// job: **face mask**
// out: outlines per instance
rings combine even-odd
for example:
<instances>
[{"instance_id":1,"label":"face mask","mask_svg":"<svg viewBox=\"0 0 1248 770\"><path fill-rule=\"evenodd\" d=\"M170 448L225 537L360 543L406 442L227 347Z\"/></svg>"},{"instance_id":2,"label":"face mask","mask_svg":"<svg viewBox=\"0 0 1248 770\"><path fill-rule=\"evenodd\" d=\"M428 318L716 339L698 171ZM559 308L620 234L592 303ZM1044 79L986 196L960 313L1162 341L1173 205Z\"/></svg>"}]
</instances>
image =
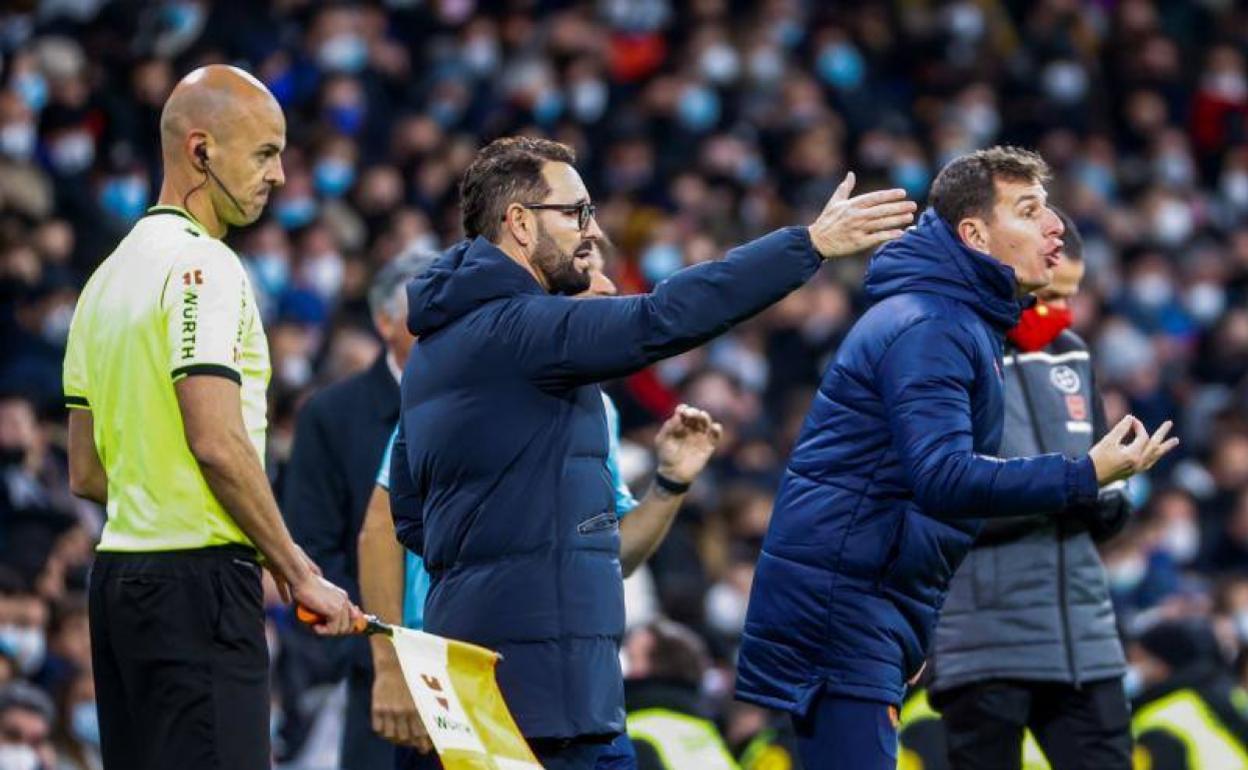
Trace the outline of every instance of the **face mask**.
<instances>
[{"instance_id":1,"label":"face mask","mask_svg":"<svg viewBox=\"0 0 1248 770\"><path fill-rule=\"evenodd\" d=\"M1206 327L1219 320L1227 305L1225 288L1213 283L1202 282L1194 285L1187 289L1184 295L1184 304L1187 309L1198 322Z\"/></svg>"},{"instance_id":2,"label":"face mask","mask_svg":"<svg viewBox=\"0 0 1248 770\"><path fill-rule=\"evenodd\" d=\"M1123 677L1123 685L1125 694L1128 700L1133 700L1144 690L1144 684L1142 675L1138 667L1134 665L1128 665Z\"/></svg>"},{"instance_id":3,"label":"face mask","mask_svg":"<svg viewBox=\"0 0 1248 770\"><path fill-rule=\"evenodd\" d=\"M269 296L276 297L280 296L288 286L290 270L288 260L280 253L260 253L253 256L252 263L257 282L262 291Z\"/></svg>"},{"instance_id":4,"label":"face mask","mask_svg":"<svg viewBox=\"0 0 1248 770\"><path fill-rule=\"evenodd\" d=\"M609 100L609 94L607 86L602 81L595 79L585 79L573 84L570 95L570 102L571 112L580 123L594 123L603 115Z\"/></svg>"},{"instance_id":5,"label":"face mask","mask_svg":"<svg viewBox=\"0 0 1248 770\"><path fill-rule=\"evenodd\" d=\"M712 587L707 595L705 608L707 621L710 626L726 636L732 637L740 634L743 629L748 599L732 587L721 583Z\"/></svg>"},{"instance_id":6,"label":"face mask","mask_svg":"<svg viewBox=\"0 0 1248 770\"><path fill-rule=\"evenodd\" d=\"M94 139L85 129L61 135L53 142L49 150L50 159L53 166L58 173L65 176L73 175L86 170L92 165L95 157L95 144Z\"/></svg>"},{"instance_id":7,"label":"face mask","mask_svg":"<svg viewBox=\"0 0 1248 770\"><path fill-rule=\"evenodd\" d=\"M1238 210L1248 209L1248 173L1240 171L1232 171L1223 175L1220 185L1222 196Z\"/></svg>"},{"instance_id":8,"label":"face mask","mask_svg":"<svg viewBox=\"0 0 1248 770\"><path fill-rule=\"evenodd\" d=\"M1193 227L1192 215L1188 205L1175 200L1169 200L1162 203L1153 219L1153 232L1156 238L1167 246L1177 246L1184 242L1191 234Z\"/></svg>"},{"instance_id":9,"label":"face mask","mask_svg":"<svg viewBox=\"0 0 1248 770\"><path fill-rule=\"evenodd\" d=\"M431 103L428 110L429 115L444 129L455 126L461 118L463 113L463 108L458 102L446 99L438 99Z\"/></svg>"},{"instance_id":10,"label":"face mask","mask_svg":"<svg viewBox=\"0 0 1248 770\"><path fill-rule=\"evenodd\" d=\"M762 160L757 156L751 154L743 158L734 168L734 174L738 181L747 186L761 182L766 173L766 167Z\"/></svg>"},{"instance_id":11,"label":"face mask","mask_svg":"<svg viewBox=\"0 0 1248 770\"><path fill-rule=\"evenodd\" d=\"M1242 609L1236 611L1233 616L1233 622L1237 636L1241 643L1248 643L1248 609Z\"/></svg>"},{"instance_id":12,"label":"face mask","mask_svg":"<svg viewBox=\"0 0 1248 770\"><path fill-rule=\"evenodd\" d=\"M275 207L275 215L280 225L287 230L294 230L307 225L315 218L317 211L316 201L309 197L299 197L280 200Z\"/></svg>"},{"instance_id":13,"label":"face mask","mask_svg":"<svg viewBox=\"0 0 1248 770\"><path fill-rule=\"evenodd\" d=\"M146 181L139 177L127 176L111 178L101 186L99 201L100 206L114 218L125 223L132 223L142 216L148 206L149 198L149 190Z\"/></svg>"},{"instance_id":14,"label":"face mask","mask_svg":"<svg viewBox=\"0 0 1248 770\"><path fill-rule=\"evenodd\" d=\"M361 36L349 32L332 35L322 43L318 52L318 61L328 72L354 74L363 70L368 60L368 45Z\"/></svg>"},{"instance_id":15,"label":"face mask","mask_svg":"<svg viewBox=\"0 0 1248 770\"><path fill-rule=\"evenodd\" d=\"M974 2L960 2L948 7L947 12L947 22L949 30L957 37L967 42L978 40L983 34L986 27L983 12Z\"/></svg>"},{"instance_id":16,"label":"face mask","mask_svg":"<svg viewBox=\"0 0 1248 770\"><path fill-rule=\"evenodd\" d=\"M48 95L48 88L46 80L40 72L28 71L14 78L12 87L31 111L37 113L41 111L47 103Z\"/></svg>"},{"instance_id":17,"label":"face mask","mask_svg":"<svg viewBox=\"0 0 1248 770\"><path fill-rule=\"evenodd\" d=\"M1038 303L1032 307L1024 310L1017 325L1007 333L1008 338L1023 352L1033 352L1045 349L1064 330L1070 327L1072 322L1072 315L1069 308L1060 308Z\"/></svg>"},{"instance_id":18,"label":"face mask","mask_svg":"<svg viewBox=\"0 0 1248 770\"><path fill-rule=\"evenodd\" d=\"M40 770L41 761L33 748L24 744L12 744L0 746L0 770Z\"/></svg>"},{"instance_id":19,"label":"face mask","mask_svg":"<svg viewBox=\"0 0 1248 770\"><path fill-rule=\"evenodd\" d=\"M930 179L930 174L925 164L916 160L904 160L892 166L890 170L890 178L893 184L904 189L910 198L920 198L926 192Z\"/></svg>"},{"instance_id":20,"label":"face mask","mask_svg":"<svg viewBox=\"0 0 1248 770\"><path fill-rule=\"evenodd\" d=\"M1173 290L1169 281L1165 276L1158 273L1147 273L1132 280L1130 286L1130 294L1135 301L1146 308L1155 309L1159 308L1170 302L1173 296Z\"/></svg>"},{"instance_id":21,"label":"face mask","mask_svg":"<svg viewBox=\"0 0 1248 770\"><path fill-rule=\"evenodd\" d=\"M46 640L42 629L8 624L0 626L0 645L8 649L16 662L21 673L25 676L30 676L38 672L44 661L46 649Z\"/></svg>"},{"instance_id":22,"label":"face mask","mask_svg":"<svg viewBox=\"0 0 1248 770\"><path fill-rule=\"evenodd\" d=\"M313 290L324 299L334 299L340 291L345 270L341 257L337 253L328 252L311 258L304 266L303 272L305 278Z\"/></svg>"},{"instance_id":23,"label":"face mask","mask_svg":"<svg viewBox=\"0 0 1248 770\"><path fill-rule=\"evenodd\" d=\"M290 356L281 361L278 371L278 376L281 381L290 387L297 390L306 385L311 380L312 369L307 359L301 356Z\"/></svg>"},{"instance_id":24,"label":"face mask","mask_svg":"<svg viewBox=\"0 0 1248 770\"><path fill-rule=\"evenodd\" d=\"M1116 179L1112 170L1098 163L1083 163L1078 168L1076 173L1080 182L1095 192L1102 198L1106 200L1112 200L1116 192Z\"/></svg>"},{"instance_id":25,"label":"face mask","mask_svg":"<svg viewBox=\"0 0 1248 770\"><path fill-rule=\"evenodd\" d=\"M1204 86L1206 90L1226 101L1233 102L1240 102L1248 93L1248 81L1239 73L1231 71L1216 73L1204 79Z\"/></svg>"},{"instance_id":26,"label":"face mask","mask_svg":"<svg viewBox=\"0 0 1248 770\"><path fill-rule=\"evenodd\" d=\"M740 65L739 56L735 48L725 43L716 43L705 50L701 55L699 62L700 71L708 80L717 85L726 85L736 80L740 72Z\"/></svg>"},{"instance_id":27,"label":"face mask","mask_svg":"<svg viewBox=\"0 0 1248 770\"><path fill-rule=\"evenodd\" d=\"M816 69L822 79L828 84L840 90L855 90L862 82L865 75L865 62L855 47L847 43L833 43L823 47L816 60Z\"/></svg>"},{"instance_id":28,"label":"face mask","mask_svg":"<svg viewBox=\"0 0 1248 770\"><path fill-rule=\"evenodd\" d=\"M72 320L74 310L73 306L66 304L61 304L50 311L44 318L41 327L41 336L48 342L57 347L63 347L66 342Z\"/></svg>"},{"instance_id":29,"label":"face mask","mask_svg":"<svg viewBox=\"0 0 1248 770\"><path fill-rule=\"evenodd\" d=\"M1042 74L1044 89L1050 98L1059 103L1069 105L1079 102L1085 95L1088 83L1087 74L1081 66L1073 61L1066 60L1054 62L1047 66Z\"/></svg>"},{"instance_id":30,"label":"face mask","mask_svg":"<svg viewBox=\"0 0 1248 770\"><path fill-rule=\"evenodd\" d=\"M540 125L549 126L559 119L563 112L563 98L556 89L547 89L542 92L533 107L533 117Z\"/></svg>"},{"instance_id":31,"label":"face mask","mask_svg":"<svg viewBox=\"0 0 1248 770\"><path fill-rule=\"evenodd\" d=\"M961 115L963 127L981 144L986 144L995 138L1000 128L1000 119L996 110L989 104L980 102L972 105L963 110Z\"/></svg>"},{"instance_id":32,"label":"face mask","mask_svg":"<svg viewBox=\"0 0 1248 770\"><path fill-rule=\"evenodd\" d=\"M82 743L97 748L100 744L100 734L97 709L95 701L85 701L74 705L70 715L70 727L75 738Z\"/></svg>"},{"instance_id":33,"label":"face mask","mask_svg":"<svg viewBox=\"0 0 1248 770\"><path fill-rule=\"evenodd\" d=\"M699 133L707 131L714 127L719 121L721 109L719 99L713 90L702 86L688 86L681 94L678 105L678 119L686 128Z\"/></svg>"},{"instance_id":34,"label":"face mask","mask_svg":"<svg viewBox=\"0 0 1248 770\"><path fill-rule=\"evenodd\" d=\"M165 6L164 11L166 22L170 33L177 36L190 36L196 33L204 19L204 10L197 2L176 2Z\"/></svg>"},{"instance_id":35,"label":"face mask","mask_svg":"<svg viewBox=\"0 0 1248 770\"><path fill-rule=\"evenodd\" d=\"M1191 184L1194 176L1194 171L1190 159L1182 153L1165 153L1156 160L1154 166L1154 173L1161 182L1172 187L1185 187Z\"/></svg>"},{"instance_id":36,"label":"face mask","mask_svg":"<svg viewBox=\"0 0 1248 770\"><path fill-rule=\"evenodd\" d=\"M1198 527L1190 522L1182 521L1176 521L1168 526L1163 535L1162 546L1174 559L1179 564L1188 564L1197 554L1200 547L1200 533Z\"/></svg>"},{"instance_id":37,"label":"face mask","mask_svg":"<svg viewBox=\"0 0 1248 770\"><path fill-rule=\"evenodd\" d=\"M37 140L37 134L33 124L23 122L5 125L0 131L0 153L9 158L20 161L25 161L30 159L34 152Z\"/></svg>"},{"instance_id":38,"label":"face mask","mask_svg":"<svg viewBox=\"0 0 1248 770\"><path fill-rule=\"evenodd\" d=\"M340 105L327 108L324 114L325 119L338 131L347 136L354 136L359 132L363 125L365 117L365 111L362 106L354 105Z\"/></svg>"},{"instance_id":39,"label":"face mask","mask_svg":"<svg viewBox=\"0 0 1248 770\"><path fill-rule=\"evenodd\" d=\"M314 166L313 173L314 185L318 192L327 197L336 198L344 194L353 184L355 177L355 170L353 165L339 159L329 158L320 161Z\"/></svg>"},{"instance_id":40,"label":"face mask","mask_svg":"<svg viewBox=\"0 0 1248 770\"><path fill-rule=\"evenodd\" d=\"M650 245L643 253L641 259L641 271L652 287L683 267L683 257L680 249L673 243L660 242Z\"/></svg>"},{"instance_id":41,"label":"face mask","mask_svg":"<svg viewBox=\"0 0 1248 770\"><path fill-rule=\"evenodd\" d=\"M776 83L784 76L785 63L780 53L774 48L768 46L756 49L750 56L748 67L751 79L759 86L768 86Z\"/></svg>"},{"instance_id":42,"label":"face mask","mask_svg":"<svg viewBox=\"0 0 1248 770\"><path fill-rule=\"evenodd\" d=\"M1107 567L1107 571L1111 589L1114 593L1127 594L1134 590L1142 583L1147 571L1147 566L1143 559L1137 556L1133 556Z\"/></svg>"},{"instance_id":43,"label":"face mask","mask_svg":"<svg viewBox=\"0 0 1248 770\"><path fill-rule=\"evenodd\" d=\"M489 36L477 35L467 42L463 51L463 59L468 68L477 76L488 75L497 69L500 58L499 48L496 40Z\"/></svg>"}]
</instances>

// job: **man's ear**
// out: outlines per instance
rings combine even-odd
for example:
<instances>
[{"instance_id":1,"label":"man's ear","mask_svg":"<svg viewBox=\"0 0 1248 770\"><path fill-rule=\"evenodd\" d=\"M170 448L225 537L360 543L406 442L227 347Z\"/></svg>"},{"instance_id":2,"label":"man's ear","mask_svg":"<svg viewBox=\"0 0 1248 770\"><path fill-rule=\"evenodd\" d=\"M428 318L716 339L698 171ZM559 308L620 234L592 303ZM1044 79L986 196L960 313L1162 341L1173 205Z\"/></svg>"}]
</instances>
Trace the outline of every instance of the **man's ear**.
<instances>
[{"instance_id":1,"label":"man's ear","mask_svg":"<svg viewBox=\"0 0 1248 770\"><path fill-rule=\"evenodd\" d=\"M986 222L978 217L969 217L961 220L957 227L957 234L964 244L971 248L984 253L989 253Z\"/></svg>"},{"instance_id":2,"label":"man's ear","mask_svg":"<svg viewBox=\"0 0 1248 770\"><path fill-rule=\"evenodd\" d=\"M534 231L532 218L524 207L517 204L512 204L507 208L504 221L504 227L513 240L521 247L527 249L534 243L536 234Z\"/></svg>"}]
</instances>

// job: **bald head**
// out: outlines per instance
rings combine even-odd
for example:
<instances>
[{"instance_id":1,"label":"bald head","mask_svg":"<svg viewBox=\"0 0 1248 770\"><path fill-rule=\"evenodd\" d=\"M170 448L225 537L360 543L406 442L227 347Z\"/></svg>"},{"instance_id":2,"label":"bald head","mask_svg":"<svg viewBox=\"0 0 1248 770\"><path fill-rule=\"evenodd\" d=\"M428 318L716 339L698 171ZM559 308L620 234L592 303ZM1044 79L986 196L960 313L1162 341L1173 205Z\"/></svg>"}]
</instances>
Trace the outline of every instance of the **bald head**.
<instances>
[{"instance_id":1,"label":"bald head","mask_svg":"<svg viewBox=\"0 0 1248 770\"><path fill-rule=\"evenodd\" d=\"M229 65L209 65L192 71L177 84L164 105L161 118L162 151L167 160L178 152L190 132L199 130L222 142L230 131L257 120L276 119L284 123L280 106L266 86L246 71Z\"/></svg>"},{"instance_id":2,"label":"bald head","mask_svg":"<svg viewBox=\"0 0 1248 770\"><path fill-rule=\"evenodd\" d=\"M286 124L280 105L264 84L242 69L225 65L209 65L191 72L177 84L165 103L161 117L162 157L171 198L178 200L217 235L227 227L248 224L260 216L272 189L284 183L280 154L285 145Z\"/></svg>"}]
</instances>

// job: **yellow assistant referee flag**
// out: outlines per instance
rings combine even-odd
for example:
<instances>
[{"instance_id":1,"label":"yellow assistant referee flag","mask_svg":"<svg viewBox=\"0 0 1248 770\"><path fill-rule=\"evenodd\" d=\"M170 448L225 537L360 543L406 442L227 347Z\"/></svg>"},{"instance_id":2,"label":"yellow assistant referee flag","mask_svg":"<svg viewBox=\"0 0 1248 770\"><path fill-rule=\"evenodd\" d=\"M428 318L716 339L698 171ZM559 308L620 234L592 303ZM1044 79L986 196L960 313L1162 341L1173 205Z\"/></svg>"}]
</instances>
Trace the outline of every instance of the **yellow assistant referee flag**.
<instances>
[{"instance_id":1,"label":"yellow assistant referee flag","mask_svg":"<svg viewBox=\"0 0 1248 770\"><path fill-rule=\"evenodd\" d=\"M497 685L494 672L500 655L486 648L380 622L374 616L366 615L357 619L353 633L385 636L393 643L407 685L422 721L445 770L543 770L521 735ZM298 605L296 615L302 622L313 625L324 621L318 614Z\"/></svg>"},{"instance_id":2,"label":"yellow assistant referee flag","mask_svg":"<svg viewBox=\"0 0 1248 770\"><path fill-rule=\"evenodd\" d=\"M520 733L497 685L494 671L500 655L483 647L399 627L392 627L389 637L395 647L404 677L421 718L446 770L540 770L541 766Z\"/></svg>"}]
</instances>

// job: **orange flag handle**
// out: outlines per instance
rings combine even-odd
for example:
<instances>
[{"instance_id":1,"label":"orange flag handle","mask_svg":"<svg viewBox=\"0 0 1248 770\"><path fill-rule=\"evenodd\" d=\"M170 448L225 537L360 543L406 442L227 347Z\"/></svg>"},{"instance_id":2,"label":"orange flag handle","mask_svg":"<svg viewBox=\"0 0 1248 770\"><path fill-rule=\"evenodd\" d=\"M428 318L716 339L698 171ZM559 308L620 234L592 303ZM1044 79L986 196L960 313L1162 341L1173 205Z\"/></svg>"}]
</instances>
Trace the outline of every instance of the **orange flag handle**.
<instances>
[{"instance_id":1,"label":"orange flag handle","mask_svg":"<svg viewBox=\"0 0 1248 770\"><path fill-rule=\"evenodd\" d=\"M361 615L351 629L351 633L356 634L370 635L379 634L388 636L393 634L391 626L382 622L372 615ZM308 625L318 625L325 621L324 616L297 603L296 608L296 616L299 621Z\"/></svg>"}]
</instances>

